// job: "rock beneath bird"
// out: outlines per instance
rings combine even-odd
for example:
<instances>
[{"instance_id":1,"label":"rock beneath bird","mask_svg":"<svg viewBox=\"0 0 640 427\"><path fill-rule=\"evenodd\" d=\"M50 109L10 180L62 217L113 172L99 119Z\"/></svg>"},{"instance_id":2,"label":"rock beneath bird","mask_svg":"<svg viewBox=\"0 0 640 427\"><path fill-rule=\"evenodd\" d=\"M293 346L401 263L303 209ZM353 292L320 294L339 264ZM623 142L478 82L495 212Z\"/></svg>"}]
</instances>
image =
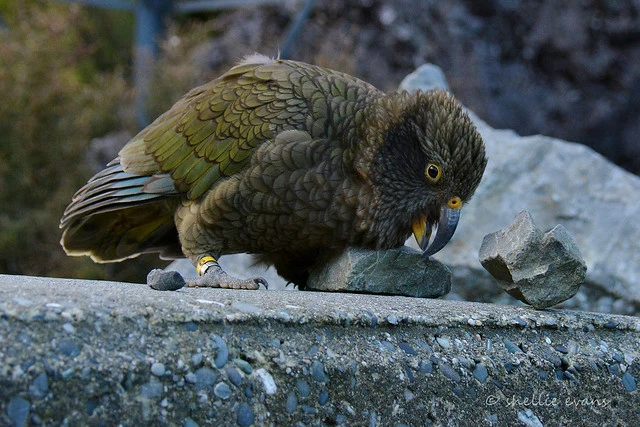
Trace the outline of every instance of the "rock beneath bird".
<instances>
[{"instance_id":1,"label":"rock beneath bird","mask_svg":"<svg viewBox=\"0 0 640 427\"><path fill-rule=\"evenodd\" d=\"M515 298L538 309L549 307L560 303L574 296L585 279L587 267L573 238L562 225L558 225L544 235L538 228L527 211L522 211L508 228L485 236L479 254L481 264L498 282L505 291Z\"/></svg>"},{"instance_id":2,"label":"rock beneath bird","mask_svg":"<svg viewBox=\"0 0 640 427\"><path fill-rule=\"evenodd\" d=\"M349 248L315 269L311 271L307 286L309 290L334 291L394 295L425 298L436 298L446 295L451 289L451 272L445 265L435 260L423 258L420 252L405 246L400 248L387 250L373 250Z\"/></svg>"}]
</instances>

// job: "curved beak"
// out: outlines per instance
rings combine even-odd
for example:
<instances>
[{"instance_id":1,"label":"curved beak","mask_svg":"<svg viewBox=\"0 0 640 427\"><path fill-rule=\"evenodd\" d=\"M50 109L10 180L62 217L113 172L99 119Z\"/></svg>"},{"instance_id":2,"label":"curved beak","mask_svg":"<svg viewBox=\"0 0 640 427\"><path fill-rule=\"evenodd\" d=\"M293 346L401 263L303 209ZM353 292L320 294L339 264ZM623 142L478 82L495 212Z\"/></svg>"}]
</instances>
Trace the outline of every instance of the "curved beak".
<instances>
[{"instance_id":1,"label":"curved beak","mask_svg":"<svg viewBox=\"0 0 640 427\"><path fill-rule=\"evenodd\" d=\"M460 217L460 208L451 209L446 205L440 208L440 215L437 222L429 218L427 214L413 221L412 226L413 232L418 244L423 251L423 257L427 258L441 250L450 240L454 234ZM430 243L433 226L436 226L436 235Z\"/></svg>"}]
</instances>

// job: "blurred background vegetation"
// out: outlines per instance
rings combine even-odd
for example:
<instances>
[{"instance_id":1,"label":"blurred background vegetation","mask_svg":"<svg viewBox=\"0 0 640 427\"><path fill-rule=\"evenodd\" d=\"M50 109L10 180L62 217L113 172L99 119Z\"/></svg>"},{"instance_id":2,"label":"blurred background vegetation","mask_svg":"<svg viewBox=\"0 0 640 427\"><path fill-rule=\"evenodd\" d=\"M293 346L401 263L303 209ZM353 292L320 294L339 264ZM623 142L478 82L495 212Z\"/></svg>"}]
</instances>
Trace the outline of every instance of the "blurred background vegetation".
<instances>
[{"instance_id":1,"label":"blurred background vegetation","mask_svg":"<svg viewBox=\"0 0 640 427\"><path fill-rule=\"evenodd\" d=\"M68 258L60 248L58 226L59 218L74 191L87 180L90 173L84 165L88 145L92 138L103 135L115 129L133 128L125 107L131 105L132 89L128 83L126 63L130 62L132 20L127 14L100 12L101 17L93 10L54 3L30 1L18 2L2 1L0 7L5 28L1 30L0 57L0 143L0 267L1 273L106 278L106 268L94 265L89 259Z\"/></svg>"},{"instance_id":2,"label":"blurred background vegetation","mask_svg":"<svg viewBox=\"0 0 640 427\"><path fill-rule=\"evenodd\" d=\"M58 220L72 196L97 170L111 159L100 152L91 159L92 143L100 143L100 138L116 133L113 138L107 137L106 151L112 154L139 130L135 121L132 61L133 50L134 18L131 13L56 2L1 0L0 7L2 22L0 52L0 168L0 273L121 280L143 282L149 268L167 265L155 255L146 255L123 263L100 265L85 257L68 257L59 245ZM148 103L150 117L157 117L190 88L213 78L243 55L239 54L230 62L194 66L192 56L202 49L201 42L217 32L213 13L174 21L169 24L166 38L161 41L161 54L154 68L152 88Z\"/></svg>"},{"instance_id":3,"label":"blurred background vegetation","mask_svg":"<svg viewBox=\"0 0 640 427\"><path fill-rule=\"evenodd\" d=\"M333 68L358 76L387 91L395 89L403 77L423 63L432 62L443 68L455 96L493 127L509 127L521 134L540 133L590 145L633 173L640 173L640 6L639 2L526 0L495 1L459 0L319 0L292 53L292 58ZM150 267L166 265L153 254L119 264L97 265L87 258L67 257L59 245L58 220L73 194L137 132L133 65L134 14L58 1L26 0L0 0L0 273L121 280L143 282ZM154 70L147 110L153 119L190 89L215 77L245 55L256 52L277 56L287 29L300 8L301 1L284 0L280 4L203 13L174 14L169 21Z\"/></svg>"}]
</instances>

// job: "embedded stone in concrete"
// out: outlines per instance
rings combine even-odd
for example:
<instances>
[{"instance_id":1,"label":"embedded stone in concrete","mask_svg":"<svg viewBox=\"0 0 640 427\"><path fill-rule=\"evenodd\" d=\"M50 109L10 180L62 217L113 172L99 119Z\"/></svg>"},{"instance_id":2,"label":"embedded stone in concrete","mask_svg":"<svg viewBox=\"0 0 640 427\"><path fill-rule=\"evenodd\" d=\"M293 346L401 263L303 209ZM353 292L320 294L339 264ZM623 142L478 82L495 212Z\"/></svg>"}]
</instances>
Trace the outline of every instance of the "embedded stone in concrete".
<instances>
[{"instance_id":1,"label":"embedded stone in concrete","mask_svg":"<svg viewBox=\"0 0 640 427\"><path fill-rule=\"evenodd\" d=\"M479 254L481 264L498 282L505 291L514 297L538 309L549 307L569 299L577 293L586 276L586 265L574 240L562 225L558 225L544 235L536 226L528 212L522 211L508 228L485 236Z\"/></svg>"},{"instance_id":2,"label":"embedded stone in concrete","mask_svg":"<svg viewBox=\"0 0 640 427\"><path fill-rule=\"evenodd\" d=\"M393 295L427 298L436 298L447 294L451 287L451 273L445 265L432 259L425 260L419 251L406 247L396 249L375 251L362 249L349 248L336 257L311 272L307 288L311 290L351 292Z\"/></svg>"}]
</instances>

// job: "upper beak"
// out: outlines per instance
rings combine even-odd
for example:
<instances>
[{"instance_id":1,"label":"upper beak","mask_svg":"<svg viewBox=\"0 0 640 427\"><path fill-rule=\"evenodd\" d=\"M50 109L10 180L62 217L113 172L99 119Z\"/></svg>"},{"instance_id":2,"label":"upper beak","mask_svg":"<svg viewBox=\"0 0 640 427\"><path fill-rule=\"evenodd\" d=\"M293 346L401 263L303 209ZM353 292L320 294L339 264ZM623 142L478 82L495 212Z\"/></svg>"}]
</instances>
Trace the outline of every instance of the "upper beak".
<instances>
[{"instance_id":1,"label":"upper beak","mask_svg":"<svg viewBox=\"0 0 640 427\"><path fill-rule=\"evenodd\" d=\"M460 217L460 208L452 208L444 204L440 210L440 215L437 222L425 215L413 221L412 226L413 232L418 244L423 251L423 257L427 258L441 250L450 240L454 234ZM436 235L429 245L432 230L435 224L436 228Z\"/></svg>"}]
</instances>

